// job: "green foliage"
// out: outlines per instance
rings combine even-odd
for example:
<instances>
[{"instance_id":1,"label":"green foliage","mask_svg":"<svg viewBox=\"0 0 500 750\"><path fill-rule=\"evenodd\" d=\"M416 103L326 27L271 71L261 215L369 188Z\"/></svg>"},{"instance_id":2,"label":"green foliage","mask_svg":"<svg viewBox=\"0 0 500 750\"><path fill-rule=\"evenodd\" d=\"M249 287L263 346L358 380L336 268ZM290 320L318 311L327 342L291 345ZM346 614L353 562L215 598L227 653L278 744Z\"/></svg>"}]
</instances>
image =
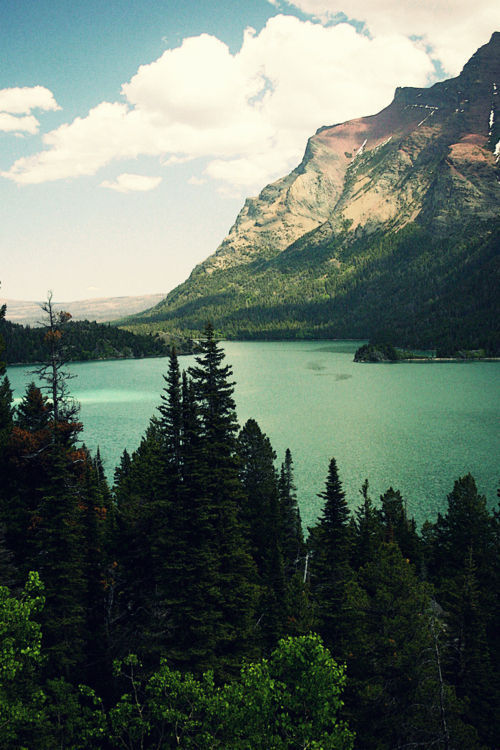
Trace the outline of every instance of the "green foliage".
<instances>
[{"instance_id":1,"label":"green foliage","mask_svg":"<svg viewBox=\"0 0 500 750\"><path fill-rule=\"evenodd\" d=\"M449 633L450 647L444 661L444 671L456 688L458 697L467 700L464 719L478 728L481 739L489 745L500 730L496 708L500 695L498 619L500 612L500 556L498 515L489 513L486 506L486 497L479 495L473 476L466 475L455 482L452 492L448 496L447 514L439 514L435 526L427 529L429 570L431 578L436 585L440 602L445 610L444 620Z\"/></svg>"},{"instance_id":2,"label":"green foliage","mask_svg":"<svg viewBox=\"0 0 500 750\"><path fill-rule=\"evenodd\" d=\"M351 578L352 573L349 563L351 543L352 543L349 521L349 509L338 473L336 461L331 458L324 492L318 495L325 502L317 524L310 531L311 570L310 577L312 598L317 604L318 627L328 646L333 649L335 654L340 653L341 627L341 609L347 581Z\"/></svg>"},{"instance_id":3,"label":"green foliage","mask_svg":"<svg viewBox=\"0 0 500 750\"><path fill-rule=\"evenodd\" d=\"M144 331L167 331L195 336L207 319L211 319L219 332L227 338L252 339L354 338L389 341L405 349L436 349L439 355L454 355L459 349L471 350L484 349L490 356L500 352L498 329L498 305L500 225L498 221L472 223L439 237L414 222L395 233L390 230L352 238L348 243L342 233L325 239L323 231L309 233L275 257L260 259L208 274L203 269L195 270L188 280L172 291L161 304L130 321L129 327Z\"/></svg>"},{"instance_id":4,"label":"green foliage","mask_svg":"<svg viewBox=\"0 0 500 750\"><path fill-rule=\"evenodd\" d=\"M282 535L281 541L286 575L289 579L299 570L303 569L303 560L305 553L305 547L301 519L293 473L293 461L291 452L287 447L284 461L281 466L278 485Z\"/></svg>"},{"instance_id":5,"label":"green foliage","mask_svg":"<svg viewBox=\"0 0 500 750\"><path fill-rule=\"evenodd\" d=\"M240 510L240 516L244 524L245 534L250 541L250 549L258 571L263 589L261 594L259 623L264 636L263 640L267 651L275 645L279 637L285 633L285 625L287 613L285 573L282 548L283 530L279 504L278 478L274 464L275 454L268 438L261 431L256 421L251 419L246 422L238 437L237 448L240 464L239 472L245 495Z\"/></svg>"},{"instance_id":6,"label":"green foliage","mask_svg":"<svg viewBox=\"0 0 500 750\"><path fill-rule=\"evenodd\" d=\"M334 458L329 464L321 514L304 547L290 451L277 473L273 447L253 419L238 432L231 373L211 326L207 326L195 367L181 375L176 356L172 351L161 404L136 452L122 455L112 496L108 489L98 451L95 457L75 445L79 424L68 420L63 401L56 420L52 402L32 383L14 411L7 380L0 385L0 471L0 584L0 634L0 748L131 748L200 748L246 750L298 748L372 748L435 747L441 750L494 750L498 736L500 577L500 513L490 513L470 474L458 480L448 498L447 511L418 533L400 492L390 487L375 506L364 481L359 509L350 514ZM309 634L316 627L336 658L346 661L348 678L317 636ZM41 575L30 574L24 590L14 588L36 567ZM345 715L357 735L356 741L341 719ZM298 636L276 642L283 633Z\"/></svg>"},{"instance_id":7,"label":"green foliage","mask_svg":"<svg viewBox=\"0 0 500 750\"><path fill-rule=\"evenodd\" d=\"M390 344L371 343L363 345L355 351L354 361L359 362L380 362L384 361L395 362L401 359L402 355Z\"/></svg>"},{"instance_id":8,"label":"green foliage","mask_svg":"<svg viewBox=\"0 0 500 750\"><path fill-rule=\"evenodd\" d=\"M69 361L83 361L125 358L160 357L167 356L170 345L157 335L135 333L107 324L85 321L69 321L65 327L64 343ZM36 363L44 358L44 328L25 326L0 319L0 331L6 343L5 356L8 364ZM184 339L177 342L177 346L182 353L192 353L192 343Z\"/></svg>"},{"instance_id":9,"label":"green foliage","mask_svg":"<svg viewBox=\"0 0 500 750\"><path fill-rule=\"evenodd\" d=\"M0 726L1 748L15 747L19 733L36 723L43 708L44 696L37 683L37 672L42 662L40 625L36 620L44 604L43 589L38 574L32 571L19 597L12 595L7 587L0 585Z\"/></svg>"},{"instance_id":10,"label":"green foliage","mask_svg":"<svg viewBox=\"0 0 500 750\"><path fill-rule=\"evenodd\" d=\"M247 664L242 668L239 679L217 688L210 672L198 679L171 670L165 662L147 681L141 680L137 658L130 657L116 667L130 684L130 689L110 711L111 737L113 746L130 748L143 747L167 748L176 746L212 750L287 750L291 748L310 748L340 750L351 750L353 735L337 716L342 706L341 695L345 682L344 669L336 664L318 636L311 635L298 638L289 638L281 641L268 660Z\"/></svg>"}]
</instances>

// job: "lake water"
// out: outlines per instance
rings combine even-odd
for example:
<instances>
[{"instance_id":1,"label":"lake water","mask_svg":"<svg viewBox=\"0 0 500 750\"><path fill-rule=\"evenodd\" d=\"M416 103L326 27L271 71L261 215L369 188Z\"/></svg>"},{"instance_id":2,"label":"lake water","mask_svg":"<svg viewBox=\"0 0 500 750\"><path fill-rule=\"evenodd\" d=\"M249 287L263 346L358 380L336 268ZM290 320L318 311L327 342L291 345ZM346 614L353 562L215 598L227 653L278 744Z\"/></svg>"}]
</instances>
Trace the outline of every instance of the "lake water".
<instances>
[{"instance_id":1,"label":"lake water","mask_svg":"<svg viewBox=\"0 0 500 750\"><path fill-rule=\"evenodd\" d=\"M348 501L353 509L359 502L359 488L368 477L374 500L391 485L403 493L410 513L421 523L446 507L446 497L457 478L471 472L491 508L496 504L496 490L499 484L500 362L383 364L353 363L353 354L360 342L301 342L228 342L223 344L236 381L235 396L240 424L253 416L270 439L281 463L287 446L292 450L301 512L305 526L314 522L323 504L316 494L323 490L330 457L335 456ZM159 401L168 362L165 358L73 364L70 370L79 377L69 383L73 394L80 402L84 441L93 452L99 446L109 478L124 448L135 450ZM18 399L32 376L23 366L8 369L8 375ZM186 368L193 362L193 357L180 357L181 367Z\"/></svg>"}]
</instances>

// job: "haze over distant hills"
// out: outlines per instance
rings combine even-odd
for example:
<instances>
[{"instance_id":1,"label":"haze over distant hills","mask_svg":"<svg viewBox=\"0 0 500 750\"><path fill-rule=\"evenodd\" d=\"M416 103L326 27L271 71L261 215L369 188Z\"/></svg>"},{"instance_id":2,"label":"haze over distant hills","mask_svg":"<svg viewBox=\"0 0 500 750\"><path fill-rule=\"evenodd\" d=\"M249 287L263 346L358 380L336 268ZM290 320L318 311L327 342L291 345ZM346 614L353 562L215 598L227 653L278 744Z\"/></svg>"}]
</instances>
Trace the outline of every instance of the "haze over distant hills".
<instances>
[{"instance_id":1,"label":"haze over distant hills","mask_svg":"<svg viewBox=\"0 0 500 750\"><path fill-rule=\"evenodd\" d=\"M210 318L220 333L230 337L377 337L412 346L477 347L498 350L498 298L500 230L500 33L495 32L488 44L480 48L457 77L426 88L397 88L393 102L378 114L319 129L309 141L301 164L287 176L264 188L258 197L247 199L230 232L214 254L194 269L189 278L156 306L128 321L134 327L195 332Z\"/></svg>"},{"instance_id":2,"label":"haze over distant hills","mask_svg":"<svg viewBox=\"0 0 500 750\"><path fill-rule=\"evenodd\" d=\"M85 320L101 322L110 321L140 312L154 305L164 298L164 294L152 294L148 295L100 298L69 302L61 302L55 301L56 308L70 312L74 320ZM7 304L6 318L12 322L30 325L35 325L44 316L40 309L41 302L12 300L0 298L0 306Z\"/></svg>"}]
</instances>

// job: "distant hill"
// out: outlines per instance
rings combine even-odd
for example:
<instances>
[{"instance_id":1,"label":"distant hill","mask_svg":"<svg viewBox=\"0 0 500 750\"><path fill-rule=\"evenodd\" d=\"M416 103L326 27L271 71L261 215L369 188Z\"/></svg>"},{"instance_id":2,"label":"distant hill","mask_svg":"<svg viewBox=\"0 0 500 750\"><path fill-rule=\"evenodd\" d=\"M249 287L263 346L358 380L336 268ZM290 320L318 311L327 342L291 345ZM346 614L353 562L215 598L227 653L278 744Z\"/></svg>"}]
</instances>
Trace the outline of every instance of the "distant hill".
<instances>
[{"instance_id":1,"label":"distant hill","mask_svg":"<svg viewBox=\"0 0 500 750\"><path fill-rule=\"evenodd\" d=\"M397 88L393 102L379 114L320 129L309 141L301 164L291 174L264 188L258 197L247 199L231 230L216 252L193 270L189 278L153 308L128 320L131 329L198 332L209 318L221 335L237 338L270 338L335 337L370 338L409 347L434 348L442 352L483 347L490 353L499 353L500 162L500 33L495 32L488 44L480 48L457 77L426 88Z\"/></svg>"},{"instance_id":2,"label":"distant hill","mask_svg":"<svg viewBox=\"0 0 500 750\"><path fill-rule=\"evenodd\" d=\"M149 295L100 298L69 302L56 303L54 307L70 312L74 320L87 320L101 322L110 321L140 312L156 304L164 298L165 294L151 294ZM23 301L0 298L0 308L3 304L7 304L6 319L16 323L31 325L36 325L41 318L40 302L34 301Z\"/></svg>"},{"instance_id":3,"label":"distant hill","mask_svg":"<svg viewBox=\"0 0 500 750\"><path fill-rule=\"evenodd\" d=\"M64 356L67 361L87 361L126 358L166 357L174 344L178 354L193 353L193 342L185 337L181 339L159 335L140 335L103 323L71 320L64 325L63 332ZM0 336L6 346L2 356L7 364L27 364L47 361L48 351L46 340L46 328L25 326L2 319L0 319Z\"/></svg>"}]
</instances>

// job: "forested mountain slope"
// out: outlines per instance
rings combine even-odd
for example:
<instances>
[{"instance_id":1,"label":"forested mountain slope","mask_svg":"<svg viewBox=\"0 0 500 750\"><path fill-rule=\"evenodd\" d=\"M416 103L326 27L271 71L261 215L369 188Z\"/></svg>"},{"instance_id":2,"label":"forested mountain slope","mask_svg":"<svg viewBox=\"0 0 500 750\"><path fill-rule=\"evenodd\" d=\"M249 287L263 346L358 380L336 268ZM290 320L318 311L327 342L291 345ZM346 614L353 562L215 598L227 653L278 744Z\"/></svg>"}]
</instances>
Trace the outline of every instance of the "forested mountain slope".
<instances>
[{"instance_id":1,"label":"forested mountain slope","mask_svg":"<svg viewBox=\"0 0 500 750\"><path fill-rule=\"evenodd\" d=\"M376 115L320 129L308 142L303 161L291 174L266 187L257 198L248 199L228 235L214 255L194 269L188 280L172 291L161 304L129 320L132 325L158 329L196 331L210 318L223 335L234 337L386 337L401 345L435 346L443 350L482 346L492 353L498 350L498 267L500 186L500 33L496 32L465 66L460 75L426 89L397 88L393 103Z\"/></svg>"}]
</instances>

